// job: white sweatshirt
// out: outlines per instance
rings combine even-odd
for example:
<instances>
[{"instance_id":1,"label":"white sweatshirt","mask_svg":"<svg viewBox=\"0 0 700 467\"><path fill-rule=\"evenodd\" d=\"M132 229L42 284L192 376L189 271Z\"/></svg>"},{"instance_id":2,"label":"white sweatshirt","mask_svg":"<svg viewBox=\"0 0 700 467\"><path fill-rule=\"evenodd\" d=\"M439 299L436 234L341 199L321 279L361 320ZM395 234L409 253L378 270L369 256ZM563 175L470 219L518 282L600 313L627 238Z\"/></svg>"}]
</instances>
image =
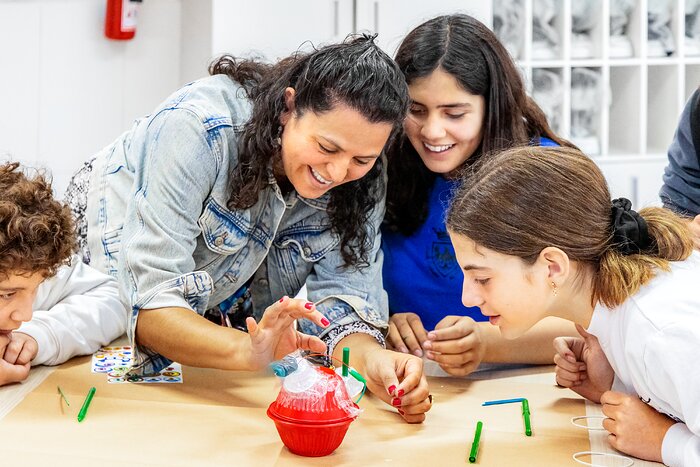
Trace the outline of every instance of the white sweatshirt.
<instances>
[{"instance_id":1,"label":"white sweatshirt","mask_svg":"<svg viewBox=\"0 0 700 467\"><path fill-rule=\"evenodd\" d=\"M700 466L700 258L696 251L685 261L671 263L671 273L661 271L654 278L620 306L612 310L600 305L595 309L588 331L597 337L616 375L614 389L637 395L652 407L678 421L668 431L662 443L662 458L664 463L671 466Z\"/></svg>"},{"instance_id":2,"label":"white sweatshirt","mask_svg":"<svg viewBox=\"0 0 700 467\"><path fill-rule=\"evenodd\" d=\"M34 311L32 320L23 324L16 332L26 333L34 338L38 344L38 353L31 365L58 365L75 356L93 353L102 346L108 344L125 332L127 313L125 306L120 300L117 282L114 278L84 264L79 257L73 256L70 266L61 267L56 275L42 282L38 288L33 307Z\"/></svg>"}]
</instances>

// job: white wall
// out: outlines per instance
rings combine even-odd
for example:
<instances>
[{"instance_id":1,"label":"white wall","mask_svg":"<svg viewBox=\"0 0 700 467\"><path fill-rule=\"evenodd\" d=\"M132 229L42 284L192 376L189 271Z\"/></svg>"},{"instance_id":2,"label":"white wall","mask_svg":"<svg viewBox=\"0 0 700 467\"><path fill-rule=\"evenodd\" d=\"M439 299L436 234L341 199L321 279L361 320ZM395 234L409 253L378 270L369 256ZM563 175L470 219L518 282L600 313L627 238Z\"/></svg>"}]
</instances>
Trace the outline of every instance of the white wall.
<instances>
[{"instance_id":1,"label":"white wall","mask_svg":"<svg viewBox=\"0 0 700 467\"><path fill-rule=\"evenodd\" d=\"M392 54L398 41L410 27L435 14L456 10L467 11L489 25L491 21L491 3L478 0L442 0L427 3L423 0L228 0L146 0L141 5L136 37L129 41L111 41L103 36L105 0L0 0L0 160L15 159L29 165L49 168L53 174L56 194L62 196L69 179L82 163L128 128L133 120L152 111L164 98L186 82L205 76L212 56L227 52L239 55L259 54L269 59L289 55L306 40L319 44L340 40L353 30L379 32L378 42ZM617 196L627 196L640 202L656 200L660 175L667 159L662 155L652 161L599 161ZM676 124L676 112L660 112L670 129ZM696 64L686 70L689 83L699 75L700 65ZM658 148L662 153L670 140L658 138ZM628 78L617 84L629 85Z\"/></svg>"},{"instance_id":2,"label":"white wall","mask_svg":"<svg viewBox=\"0 0 700 467\"><path fill-rule=\"evenodd\" d=\"M381 36L393 37L428 16L460 6L489 23L491 3L474 0L444 0L427 6L423 0L411 0L406 4L393 0L383 0L381 9L370 10L378 15L371 19L364 1L350 0L261 0L254 2L227 0L146 0L140 6L136 37L128 42L105 39L103 32L106 0L0 0L0 160L18 160L30 166L49 168L54 177L54 191L61 197L70 178L83 162L131 126L132 120L152 111L164 98L183 84L206 75L212 57L226 52L238 55L260 55L272 60L293 53L306 40L316 45L341 40L355 28L363 32L377 26Z\"/></svg>"},{"instance_id":3,"label":"white wall","mask_svg":"<svg viewBox=\"0 0 700 467\"><path fill-rule=\"evenodd\" d=\"M190 82L206 75L209 63L212 56L212 0L180 0L181 6L181 34L180 57L180 76L183 83Z\"/></svg>"},{"instance_id":4,"label":"white wall","mask_svg":"<svg viewBox=\"0 0 700 467\"><path fill-rule=\"evenodd\" d=\"M181 0L146 0L141 5L136 37L129 41L112 41L104 37L103 29L106 0L0 0L0 156L3 160L14 159L30 165L50 168L54 176L54 190L61 197L71 175L82 163L128 128L134 119L149 112L162 100L181 85Z\"/></svg>"},{"instance_id":5,"label":"white wall","mask_svg":"<svg viewBox=\"0 0 700 467\"><path fill-rule=\"evenodd\" d=\"M317 45L341 40L353 30L353 0L260 0L241 2L235 2L228 0L212 0L212 7L211 50L213 54L231 53L238 56L259 57L270 61L287 56L298 50L304 42L303 50L308 50L310 44Z\"/></svg>"}]
</instances>

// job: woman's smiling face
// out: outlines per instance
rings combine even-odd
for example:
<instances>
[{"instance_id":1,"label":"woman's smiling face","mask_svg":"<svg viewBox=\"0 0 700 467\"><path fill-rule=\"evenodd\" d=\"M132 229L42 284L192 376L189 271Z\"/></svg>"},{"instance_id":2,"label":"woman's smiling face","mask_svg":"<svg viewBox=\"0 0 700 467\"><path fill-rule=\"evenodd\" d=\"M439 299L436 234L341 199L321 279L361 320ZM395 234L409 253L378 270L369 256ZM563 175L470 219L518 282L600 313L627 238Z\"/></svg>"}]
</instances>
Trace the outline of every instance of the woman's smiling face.
<instances>
[{"instance_id":1,"label":"woman's smiling face","mask_svg":"<svg viewBox=\"0 0 700 467\"><path fill-rule=\"evenodd\" d=\"M283 126L281 155L284 174L297 192L303 197L312 199L320 197L333 187L360 179L370 171L379 157L392 131L392 125L388 123L372 123L358 111L343 104L337 104L329 111L318 113L308 110L299 115L295 112L293 100L294 93L292 88L288 88L286 94L288 111L283 114L281 120Z\"/></svg>"}]
</instances>

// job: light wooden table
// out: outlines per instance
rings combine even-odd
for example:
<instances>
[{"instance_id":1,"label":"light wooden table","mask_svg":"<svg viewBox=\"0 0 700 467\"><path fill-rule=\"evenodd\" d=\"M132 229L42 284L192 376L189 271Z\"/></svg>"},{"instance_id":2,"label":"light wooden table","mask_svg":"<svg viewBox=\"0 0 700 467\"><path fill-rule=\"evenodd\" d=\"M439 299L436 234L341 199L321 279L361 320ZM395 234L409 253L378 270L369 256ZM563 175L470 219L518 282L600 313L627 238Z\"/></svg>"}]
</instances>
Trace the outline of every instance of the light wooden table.
<instances>
[{"instance_id":1,"label":"light wooden table","mask_svg":"<svg viewBox=\"0 0 700 467\"><path fill-rule=\"evenodd\" d=\"M484 423L477 466L535 465L540 466L576 465L571 457L574 452L590 450L588 431L572 426L570 418L587 412L584 401L573 393L555 386L551 366L479 371L468 378L429 377L434 404L425 423L418 425L405 424L395 411L376 398L367 397L359 404L364 411L351 426L342 445L331 455L321 458L305 458L294 455L284 447L265 411L277 394L280 384L274 376L200 369L184 367L184 384L107 384L105 374L90 373L90 357L80 357L54 369L34 369L32 377L36 383L38 372L51 373L0 421L1 465L41 466L45 465L88 466L130 465L167 466L387 465L418 466L469 465L467 458L477 419ZM519 404L481 407L483 400L528 397L532 413L533 437L525 437ZM86 419L78 424L76 416L86 392L93 385L97 391ZM0 417L2 407L31 383L0 388ZM71 403L70 409L61 405L56 386L61 387ZM428 373L440 373L433 366Z\"/></svg>"}]
</instances>

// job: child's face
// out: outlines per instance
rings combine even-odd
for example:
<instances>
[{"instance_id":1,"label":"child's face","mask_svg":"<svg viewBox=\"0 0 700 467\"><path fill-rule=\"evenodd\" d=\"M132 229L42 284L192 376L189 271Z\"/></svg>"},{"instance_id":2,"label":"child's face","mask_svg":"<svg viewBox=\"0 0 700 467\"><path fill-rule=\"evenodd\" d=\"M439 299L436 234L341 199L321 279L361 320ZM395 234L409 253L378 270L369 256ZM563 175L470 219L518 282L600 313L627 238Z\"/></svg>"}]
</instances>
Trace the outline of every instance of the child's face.
<instances>
[{"instance_id":1,"label":"child's face","mask_svg":"<svg viewBox=\"0 0 700 467\"><path fill-rule=\"evenodd\" d=\"M538 262L531 266L527 265L518 257L502 254L477 245L467 237L450 232L450 236L456 253L456 257L464 276L462 296L463 304L468 307L479 306L483 315L488 316L491 324L498 326L503 337L507 339L514 339L520 336L540 320L546 316L551 292L547 284L547 268Z\"/></svg>"},{"instance_id":2,"label":"child's face","mask_svg":"<svg viewBox=\"0 0 700 467\"><path fill-rule=\"evenodd\" d=\"M38 286L45 280L44 275L39 273L23 274L18 274L10 273L4 280L0 280L0 334L7 334L20 327L21 323L29 321L32 317L33 307L33 303L37 292Z\"/></svg>"},{"instance_id":3,"label":"child's face","mask_svg":"<svg viewBox=\"0 0 700 467\"><path fill-rule=\"evenodd\" d=\"M427 168L434 173L447 174L462 166L465 161L474 154L481 143L486 100L481 96L468 93L452 75L439 68L426 77L417 79L409 85L409 93L412 101L409 114L404 123L404 129L408 138Z\"/></svg>"}]
</instances>

